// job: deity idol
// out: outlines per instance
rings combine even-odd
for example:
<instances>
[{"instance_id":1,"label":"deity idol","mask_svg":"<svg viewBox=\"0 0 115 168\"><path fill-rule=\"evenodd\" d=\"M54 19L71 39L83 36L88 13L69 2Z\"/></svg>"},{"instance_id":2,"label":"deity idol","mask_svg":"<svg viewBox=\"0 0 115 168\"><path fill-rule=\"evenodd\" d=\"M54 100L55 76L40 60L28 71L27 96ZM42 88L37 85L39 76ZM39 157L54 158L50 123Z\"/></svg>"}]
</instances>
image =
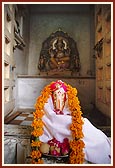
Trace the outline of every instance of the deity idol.
<instances>
[{"instance_id":1,"label":"deity idol","mask_svg":"<svg viewBox=\"0 0 115 168\"><path fill-rule=\"evenodd\" d=\"M111 143L109 139L102 131L98 129L94 126L91 123L87 118L83 118L78 97L77 96L77 92L76 88L73 88L60 80L53 82L49 85L47 87L44 92L44 96L48 94L45 92L49 92L49 94L48 99L44 102L44 106L43 108L44 114L42 118L42 120L44 124L43 129L43 133L39 136L39 140L42 144L48 144L47 149L49 146L49 148L48 152L52 152L52 154L56 155L65 154L63 153L69 154L71 159L70 163L81 163L82 158L84 155L85 160L95 164L110 164L111 162ZM40 103L40 99L39 98L38 103L39 104ZM65 146L64 150L61 146ZM39 106L38 104L38 106L36 105L37 110ZM80 157L77 156L80 155Z\"/></svg>"}]
</instances>

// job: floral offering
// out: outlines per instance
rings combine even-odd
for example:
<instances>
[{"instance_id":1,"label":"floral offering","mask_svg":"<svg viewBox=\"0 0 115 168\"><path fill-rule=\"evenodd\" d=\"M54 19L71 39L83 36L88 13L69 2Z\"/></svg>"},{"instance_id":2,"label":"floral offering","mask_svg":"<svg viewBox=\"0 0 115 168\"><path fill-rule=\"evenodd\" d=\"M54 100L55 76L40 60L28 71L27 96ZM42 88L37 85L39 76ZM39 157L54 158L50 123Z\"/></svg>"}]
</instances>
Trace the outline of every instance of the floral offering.
<instances>
[{"instance_id":1,"label":"floral offering","mask_svg":"<svg viewBox=\"0 0 115 168\"><path fill-rule=\"evenodd\" d=\"M52 82L44 88L40 95L37 99L35 106L36 111L33 113L34 117L34 119L32 123L33 130L32 133L31 132L33 138L31 144L32 150L31 155L32 159L32 163L37 164L42 164L43 162L42 158L42 154L46 153L47 154L54 156L60 156L69 155L69 163L72 164L82 164L84 161L84 154L83 149L85 146L85 145L82 139L84 135L83 136L82 127L83 123L84 123L81 115L82 115L80 104L79 100L77 96L77 89L70 86L60 80L56 82ZM46 143L41 142L39 137L44 134L44 128L43 130L44 122L42 121L42 117L43 117L45 113L44 110L44 106L50 96L52 96L52 94L55 89L55 88L60 87L60 86L64 88L65 92L67 93L69 110L71 111L72 121L69 128L71 130L72 138L73 136L72 140L69 140L67 137L63 139L63 142L61 142L54 137L54 138L50 140ZM61 111L60 113L56 115L63 115L63 113Z\"/></svg>"}]
</instances>

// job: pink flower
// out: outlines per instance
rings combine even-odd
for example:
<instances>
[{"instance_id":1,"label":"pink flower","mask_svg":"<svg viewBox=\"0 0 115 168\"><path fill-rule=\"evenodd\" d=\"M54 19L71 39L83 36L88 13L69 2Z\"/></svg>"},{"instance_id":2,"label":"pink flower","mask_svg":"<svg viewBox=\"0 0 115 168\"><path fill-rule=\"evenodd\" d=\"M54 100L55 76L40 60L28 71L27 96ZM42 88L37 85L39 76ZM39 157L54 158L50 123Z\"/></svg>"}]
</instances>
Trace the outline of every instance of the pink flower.
<instances>
[{"instance_id":1,"label":"pink flower","mask_svg":"<svg viewBox=\"0 0 115 168\"><path fill-rule=\"evenodd\" d=\"M69 148L63 148L61 152L62 152L62 155L67 155L69 152Z\"/></svg>"},{"instance_id":2,"label":"pink flower","mask_svg":"<svg viewBox=\"0 0 115 168\"><path fill-rule=\"evenodd\" d=\"M50 140L49 139L48 143L51 147L52 146L60 147L61 145L60 141L59 141L54 138Z\"/></svg>"},{"instance_id":3,"label":"pink flower","mask_svg":"<svg viewBox=\"0 0 115 168\"><path fill-rule=\"evenodd\" d=\"M61 144L61 151L62 155L64 155L68 154L70 149L69 146L69 142L68 138L66 138L62 141L64 142Z\"/></svg>"},{"instance_id":4,"label":"pink flower","mask_svg":"<svg viewBox=\"0 0 115 168\"><path fill-rule=\"evenodd\" d=\"M50 86L51 90L54 91L60 88L63 88L65 92L67 91L67 87L65 86L64 82L60 81L62 80L57 80L57 81L52 83Z\"/></svg>"},{"instance_id":5,"label":"pink flower","mask_svg":"<svg viewBox=\"0 0 115 168\"><path fill-rule=\"evenodd\" d=\"M54 149L55 150L51 151L51 155L56 156L60 156L60 153L56 152L58 151Z\"/></svg>"},{"instance_id":6,"label":"pink flower","mask_svg":"<svg viewBox=\"0 0 115 168\"><path fill-rule=\"evenodd\" d=\"M63 142L62 143L56 139L54 138L50 140L49 139L48 143L50 146L50 154L56 156L64 155L68 154L70 149L69 145L69 141L68 138L64 138Z\"/></svg>"}]
</instances>

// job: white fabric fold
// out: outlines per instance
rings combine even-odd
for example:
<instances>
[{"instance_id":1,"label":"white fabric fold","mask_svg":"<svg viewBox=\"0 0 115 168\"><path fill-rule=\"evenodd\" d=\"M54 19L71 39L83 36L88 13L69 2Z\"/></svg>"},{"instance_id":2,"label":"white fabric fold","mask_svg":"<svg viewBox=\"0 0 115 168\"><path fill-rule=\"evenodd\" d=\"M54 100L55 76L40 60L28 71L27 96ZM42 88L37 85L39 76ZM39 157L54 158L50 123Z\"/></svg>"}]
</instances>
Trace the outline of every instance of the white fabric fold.
<instances>
[{"instance_id":1,"label":"white fabric fold","mask_svg":"<svg viewBox=\"0 0 115 168\"><path fill-rule=\"evenodd\" d=\"M87 118L84 118L83 131L84 136L83 140L85 144L84 153L85 151L85 159L93 163L100 164L110 164L111 162L110 155L111 157L111 143L109 139L102 131L98 129L94 126L91 123ZM61 142L62 142L64 138L72 139L72 137L70 129L70 125L72 121L72 116L71 118L70 112L67 105L64 108L63 113L65 114L61 115L56 115L56 114L53 110L53 105L52 98L50 97L44 107L44 110L45 114L42 119L45 125L44 128L44 133L41 137L40 135L40 140L43 142L48 142L46 141L50 140L55 137L55 138Z\"/></svg>"}]
</instances>

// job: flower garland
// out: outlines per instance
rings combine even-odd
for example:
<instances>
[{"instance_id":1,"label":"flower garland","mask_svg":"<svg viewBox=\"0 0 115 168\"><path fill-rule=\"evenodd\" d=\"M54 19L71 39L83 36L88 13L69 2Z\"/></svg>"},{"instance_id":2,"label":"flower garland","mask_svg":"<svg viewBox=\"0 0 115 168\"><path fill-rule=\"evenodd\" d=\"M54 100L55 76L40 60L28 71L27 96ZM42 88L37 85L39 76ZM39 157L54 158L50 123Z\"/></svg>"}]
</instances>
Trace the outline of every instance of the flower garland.
<instances>
[{"instance_id":1,"label":"flower garland","mask_svg":"<svg viewBox=\"0 0 115 168\"><path fill-rule=\"evenodd\" d=\"M69 142L70 147L69 162L71 164L82 164L84 160L84 154L83 149L85 146L85 145L82 139L83 138L82 125L83 125L82 114L79 99L78 101L78 97L76 97L77 93L77 89L75 88L73 88L65 83L64 84L67 88L68 102L69 108L71 112L72 120L72 122L70 126L70 131L71 129L73 139ZM34 119L32 123L33 130L31 134L32 134L31 146L32 150L31 155L33 165L34 164L42 164L43 162L42 158L42 154L39 149L39 148L42 143L39 139L39 135L40 137L44 132L43 128L44 124L42 120L42 118L44 114L43 107L44 109L44 104L45 104L52 93L50 86L53 82L50 83L50 84L45 87L41 93L41 94L37 99L35 106L36 111L34 112L33 113Z\"/></svg>"}]
</instances>

